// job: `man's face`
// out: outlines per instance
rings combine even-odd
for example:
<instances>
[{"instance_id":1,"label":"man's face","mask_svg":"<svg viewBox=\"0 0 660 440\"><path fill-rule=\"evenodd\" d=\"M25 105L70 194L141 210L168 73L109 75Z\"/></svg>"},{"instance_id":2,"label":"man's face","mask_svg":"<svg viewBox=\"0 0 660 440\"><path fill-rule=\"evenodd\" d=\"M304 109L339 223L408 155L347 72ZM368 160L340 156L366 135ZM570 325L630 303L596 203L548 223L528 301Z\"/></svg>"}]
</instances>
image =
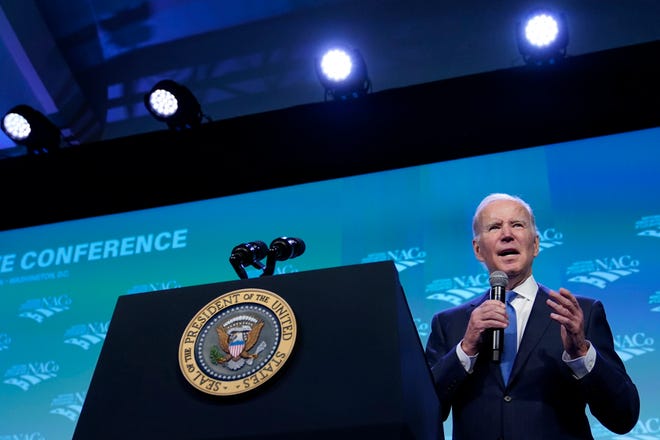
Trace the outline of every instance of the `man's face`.
<instances>
[{"instance_id":1,"label":"man's face","mask_svg":"<svg viewBox=\"0 0 660 440\"><path fill-rule=\"evenodd\" d=\"M478 235L473 241L473 248L477 259L485 264L490 273L496 270L504 271L509 277L509 286L512 287L519 284L531 274L533 261L539 251L539 238L535 229L532 225L530 216L526 209L517 202L508 200L497 200L487 205L478 216Z\"/></svg>"}]
</instances>

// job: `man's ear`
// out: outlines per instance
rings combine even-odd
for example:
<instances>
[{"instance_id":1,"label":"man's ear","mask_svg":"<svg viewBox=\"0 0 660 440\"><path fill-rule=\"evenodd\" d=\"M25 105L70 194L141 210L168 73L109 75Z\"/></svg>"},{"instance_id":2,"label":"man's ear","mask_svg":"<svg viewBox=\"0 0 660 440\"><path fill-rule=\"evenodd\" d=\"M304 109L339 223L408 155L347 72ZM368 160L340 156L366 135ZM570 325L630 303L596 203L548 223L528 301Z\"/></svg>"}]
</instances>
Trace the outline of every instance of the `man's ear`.
<instances>
[{"instance_id":1,"label":"man's ear","mask_svg":"<svg viewBox=\"0 0 660 440\"><path fill-rule=\"evenodd\" d=\"M538 255L540 251L540 236L537 234L536 234L534 242L534 257L538 256Z\"/></svg>"},{"instance_id":2,"label":"man's ear","mask_svg":"<svg viewBox=\"0 0 660 440\"><path fill-rule=\"evenodd\" d=\"M480 252L480 247L478 243L477 239L473 239L472 242L473 249L475 256L479 262L480 261L483 262L484 260Z\"/></svg>"}]
</instances>

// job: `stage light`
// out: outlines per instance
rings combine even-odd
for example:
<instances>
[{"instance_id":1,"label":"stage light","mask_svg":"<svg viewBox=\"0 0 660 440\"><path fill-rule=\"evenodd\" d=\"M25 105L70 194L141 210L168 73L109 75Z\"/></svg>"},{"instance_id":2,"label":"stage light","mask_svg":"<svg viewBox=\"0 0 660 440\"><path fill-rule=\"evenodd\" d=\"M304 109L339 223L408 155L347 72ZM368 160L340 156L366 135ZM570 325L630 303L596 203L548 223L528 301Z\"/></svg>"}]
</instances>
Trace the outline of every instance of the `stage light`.
<instances>
[{"instance_id":1,"label":"stage light","mask_svg":"<svg viewBox=\"0 0 660 440\"><path fill-rule=\"evenodd\" d=\"M564 14L555 12L548 9L536 9L524 17L524 19L517 24L517 41L519 50L525 62L529 65L540 65L555 64L566 57L566 51L568 44L568 28Z\"/></svg>"},{"instance_id":2,"label":"stage light","mask_svg":"<svg viewBox=\"0 0 660 440\"><path fill-rule=\"evenodd\" d=\"M5 114L2 119L1 127L8 137L19 145L26 146L28 154L36 155L49 153L60 148L62 140L62 134L59 128L48 119L45 115L31 107L26 105L19 105L14 107Z\"/></svg>"},{"instance_id":3,"label":"stage light","mask_svg":"<svg viewBox=\"0 0 660 440\"><path fill-rule=\"evenodd\" d=\"M144 103L147 109L152 115L156 119L167 124L169 128L178 131L198 127L202 122L205 117L198 101L191 91L186 87L172 80L161 80L144 97Z\"/></svg>"},{"instance_id":4,"label":"stage light","mask_svg":"<svg viewBox=\"0 0 660 440\"><path fill-rule=\"evenodd\" d=\"M321 57L315 60L316 73L325 91L325 99L344 100L358 98L368 94L371 90L371 82L368 76L366 64L358 50L338 47L329 50Z\"/></svg>"}]
</instances>

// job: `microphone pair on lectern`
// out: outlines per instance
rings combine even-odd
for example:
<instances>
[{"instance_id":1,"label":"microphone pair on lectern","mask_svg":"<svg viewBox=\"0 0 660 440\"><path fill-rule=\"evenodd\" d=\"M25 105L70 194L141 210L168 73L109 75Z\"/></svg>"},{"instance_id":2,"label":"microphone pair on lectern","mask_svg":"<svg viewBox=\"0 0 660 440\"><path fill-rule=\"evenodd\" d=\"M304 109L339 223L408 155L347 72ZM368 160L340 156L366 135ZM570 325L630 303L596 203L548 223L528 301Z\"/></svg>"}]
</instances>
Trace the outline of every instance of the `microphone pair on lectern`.
<instances>
[{"instance_id":1,"label":"microphone pair on lectern","mask_svg":"<svg viewBox=\"0 0 660 440\"><path fill-rule=\"evenodd\" d=\"M244 279L248 278L245 267L250 266L264 271L261 276L273 275L277 261L283 261L297 257L303 254L306 248L304 241L302 239L290 237L280 237L273 240L268 247L264 241L254 241L240 244L234 247L228 260L240 278ZM266 263L265 265L260 261L266 258Z\"/></svg>"}]
</instances>

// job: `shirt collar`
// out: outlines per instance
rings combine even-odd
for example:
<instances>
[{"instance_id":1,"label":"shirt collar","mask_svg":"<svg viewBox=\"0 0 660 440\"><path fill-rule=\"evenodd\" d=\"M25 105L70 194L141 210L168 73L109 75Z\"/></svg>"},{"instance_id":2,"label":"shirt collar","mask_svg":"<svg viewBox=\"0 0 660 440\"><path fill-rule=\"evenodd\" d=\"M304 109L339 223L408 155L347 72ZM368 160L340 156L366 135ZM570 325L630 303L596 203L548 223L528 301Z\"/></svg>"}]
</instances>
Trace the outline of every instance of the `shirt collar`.
<instances>
[{"instance_id":1,"label":"shirt collar","mask_svg":"<svg viewBox=\"0 0 660 440\"><path fill-rule=\"evenodd\" d=\"M534 278L531 274L523 283L519 285L513 290L520 296L524 298L528 301L534 301L538 290L538 285Z\"/></svg>"}]
</instances>

